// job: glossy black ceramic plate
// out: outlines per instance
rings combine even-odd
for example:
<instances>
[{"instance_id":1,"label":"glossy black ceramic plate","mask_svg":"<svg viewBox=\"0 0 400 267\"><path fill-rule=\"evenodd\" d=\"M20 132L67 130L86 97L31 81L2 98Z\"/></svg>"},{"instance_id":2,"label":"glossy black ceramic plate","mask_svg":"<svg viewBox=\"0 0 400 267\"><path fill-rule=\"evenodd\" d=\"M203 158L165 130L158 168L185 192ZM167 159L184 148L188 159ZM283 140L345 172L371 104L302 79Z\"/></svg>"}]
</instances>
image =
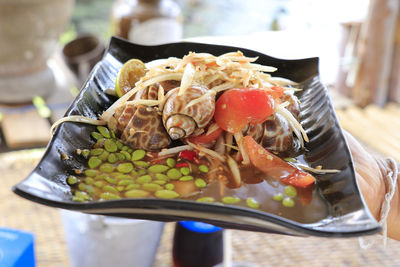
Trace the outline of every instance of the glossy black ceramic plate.
<instances>
[{"instance_id":1,"label":"glossy black ceramic plate","mask_svg":"<svg viewBox=\"0 0 400 267\"><path fill-rule=\"evenodd\" d=\"M165 221L192 220L203 221L227 228L298 235L337 236L357 236L376 233L381 229L366 207L358 189L350 153L334 112L326 87L321 84L318 74L318 59L284 60L270 57L251 50L233 47L185 42L153 46L143 46L130 43L116 38L112 38L107 52L102 60L95 66L81 92L65 115L81 115L96 118L115 101L103 92L108 88L113 88L116 75L123 62L133 58L138 58L145 62L160 58L175 57L182 57L190 51L207 52L218 55L228 52L240 50L247 56L259 56L257 63L277 67L278 71L274 75L300 82L304 90L298 96L302 104L301 122L311 141L306 145L307 151L304 156L311 166L321 165L329 169L340 169L341 173L316 175L318 191L329 210L329 215L318 221L311 223L301 223L258 210L228 205L219 205L180 200L142 199L128 199L81 203L72 201L71 191L65 180L67 175L72 174L74 169L84 167L83 159L78 157L63 161L60 156L63 153L71 155L79 148L90 148L93 144L89 134L95 130L94 126L69 122L63 124L59 127L49 143L45 154L38 165L28 177L13 188L14 192L27 199L49 206L89 213L141 219Z\"/></svg>"}]
</instances>

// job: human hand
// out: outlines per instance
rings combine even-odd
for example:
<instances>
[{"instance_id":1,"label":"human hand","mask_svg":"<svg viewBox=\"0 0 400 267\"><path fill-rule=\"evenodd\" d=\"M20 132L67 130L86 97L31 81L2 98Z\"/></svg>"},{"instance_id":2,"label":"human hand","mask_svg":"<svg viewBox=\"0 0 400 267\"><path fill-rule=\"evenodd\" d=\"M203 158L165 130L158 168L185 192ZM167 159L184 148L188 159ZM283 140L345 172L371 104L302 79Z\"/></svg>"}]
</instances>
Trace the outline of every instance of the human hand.
<instances>
[{"instance_id":1,"label":"human hand","mask_svg":"<svg viewBox=\"0 0 400 267\"><path fill-rule=\"evenodd\" d=\"M385 181L387 176L392 169L392 166L383 158L373 156L365 150L357 140L349 133L345 132L345 136L347 140L353 159L354 165L356 172L356 176L361 192L368 207L373 216L378 220L380 220L381 209L388 189ZM399 187L397 184L397 188L391 203L391 209L387 221L388 236L394 239L400 240L400 225L397 223L400 219L400 204Z\"/></svg>"}]
</instances>

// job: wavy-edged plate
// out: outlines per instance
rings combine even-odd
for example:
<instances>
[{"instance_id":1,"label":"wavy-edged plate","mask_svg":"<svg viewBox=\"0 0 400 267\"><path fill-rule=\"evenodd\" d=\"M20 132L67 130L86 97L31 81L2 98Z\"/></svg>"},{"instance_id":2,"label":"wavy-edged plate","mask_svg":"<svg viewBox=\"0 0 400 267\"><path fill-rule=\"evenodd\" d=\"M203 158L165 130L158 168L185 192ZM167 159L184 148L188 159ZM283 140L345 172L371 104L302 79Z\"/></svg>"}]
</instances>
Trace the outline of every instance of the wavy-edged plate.
<instances>
[{"instance_id":1,"label":"wavy-edged plate","mask_svg":"<svg viewBox=\"0 0 400 267\"><path fill-rule=\"evenodd\" d=\"M235 47L186 42L174 43L156 46L144 46L135 44L113 37L104 58L95 66L80 93L68 110L66 115L81 115L96 118L116 100L104 93L107 88L113 88L117 72L124 62L132 58L138 58L145 62L160 58L175 57L182 57L190 51L210 53L216 55L239 50L249 57L259 56L258 63L279 68L274 76L284 77L301 83L304 89L298 96L301 102L302 111L300 120L310 139L306 146L307 150L304 157L311 166L321 165L329 169L340 169L341 173L316 175L318 189L329 210L329 215L319 221L311 223L301 223L262 211L237 206L212 204L181 200L139 199L128 199L81 203L73 202L71 191L64 179L77 168L82 168L85 163L81 157L72 157L68 160L62 160L60 154L73 155L77 148L90 148L93 144L89 134L95 130L95 126L69 122L63 123L57 130L50 141L43 157L31 174L23 181L12 188L15 193L29 200L54 207L87 213L141 219L164 221L193 220L208 222L221 227L255 231L279 233L295 235L306 235L343 237L358 236L377 233L381 228L368 210L358 188L351 156L325 86L321 84L318 74L318 58L294 60L284 60L271 57L251 50Z\"/></svg>"}]
</instances>

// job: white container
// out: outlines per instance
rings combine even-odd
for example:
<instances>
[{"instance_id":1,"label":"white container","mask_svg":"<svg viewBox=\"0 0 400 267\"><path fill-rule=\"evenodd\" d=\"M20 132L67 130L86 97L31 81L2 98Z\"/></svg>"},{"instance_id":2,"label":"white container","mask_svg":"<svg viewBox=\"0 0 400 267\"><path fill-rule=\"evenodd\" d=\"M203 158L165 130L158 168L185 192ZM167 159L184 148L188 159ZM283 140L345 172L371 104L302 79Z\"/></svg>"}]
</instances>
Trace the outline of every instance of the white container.
<instances>
[{"instance_id":1,"label":"white container","mask_svg":"<svg viewBox=\"0 0 400 267\"><path fill-rule=\"evenodd\" d=\"M143 267L152 266L163 229L165 223L152 221L127 219L84 214L84 213L61 210L61 212L68 249L70 262L71 267L108 267L110 266L115 267L138 266Z\"/></svg>"}]
</instances>

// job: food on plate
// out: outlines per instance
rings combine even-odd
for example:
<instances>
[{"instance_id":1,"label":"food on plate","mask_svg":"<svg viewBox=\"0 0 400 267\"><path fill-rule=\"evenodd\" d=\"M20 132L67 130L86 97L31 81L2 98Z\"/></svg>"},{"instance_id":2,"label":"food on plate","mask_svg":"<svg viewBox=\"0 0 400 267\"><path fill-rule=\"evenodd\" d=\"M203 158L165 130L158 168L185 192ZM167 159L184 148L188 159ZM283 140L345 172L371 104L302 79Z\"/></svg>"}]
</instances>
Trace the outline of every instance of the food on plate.
<instances>
[{"instance_id":1,"label":"food on plate","mask_svg":"<svg viewBox=\"0 0 400 267\"><path fill-rule=\"evenodd\" d=\"M73 199L77 201L106 200L125 198L141 198L180 199L238 205L268 211L274 210L278 213L297 205L301 213L306 205L321 205L322 201L313 189L316 179L310 172L334 172L338 170L325 170L318 166L314 168L306 165L302 157L304 145L309 140L299 121L300 103L296 95L301 90L294 81L270 76L277 68L256 64L257 57L247 57L238 51L216 56L206 53L190 53L181 59L173 57L144 63L137 59L128 60L120 70L116 79L115 91L118 98L98 119L75 116L63 118L54 127L65 121L77 121L99 125L92 135L94 147L78 149L77 153L88 160L88 164L81 175L71 175L66 179L74 191Z\"/></svg>"}]
</instances>

